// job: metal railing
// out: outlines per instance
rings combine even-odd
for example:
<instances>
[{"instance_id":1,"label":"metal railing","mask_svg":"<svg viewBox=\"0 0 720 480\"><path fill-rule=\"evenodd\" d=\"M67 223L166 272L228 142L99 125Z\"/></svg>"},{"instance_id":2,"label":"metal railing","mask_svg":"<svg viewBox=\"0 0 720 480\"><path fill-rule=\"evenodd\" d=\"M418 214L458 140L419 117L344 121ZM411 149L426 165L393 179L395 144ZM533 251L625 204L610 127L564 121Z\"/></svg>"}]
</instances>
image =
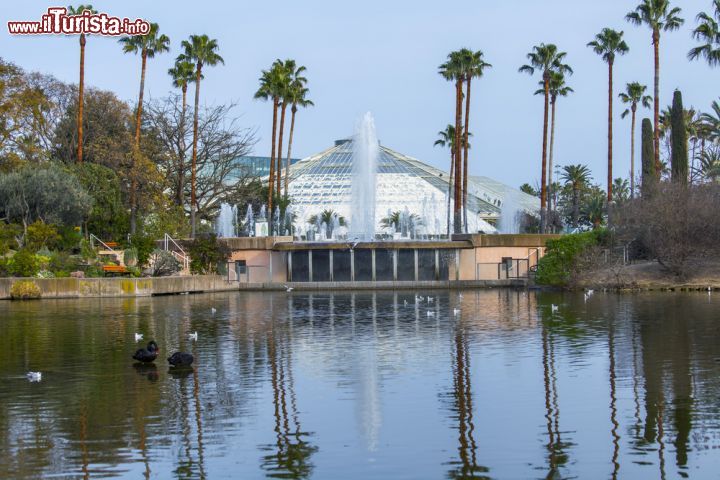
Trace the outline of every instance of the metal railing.
<instances>
[{"instance_id":1,"label":"metal railing","mask_svg":"<svg viewBox=\"0 0 720 480\"><path fill-rule=\"evenodd\" d=\"M165 251L169 251L183 266L183 270L189 270L189 257L183 249L169 234L165 233L163 241L164 249ZM170 248L171 244L174 248L172 249Z\"/></svg>"},{"instance_id":2,"label":"metal railing","mask_svg":"<svg viewBox=\"0 0 720 480\"><path fill-rule=\"evenodd\" d=\"M114 253L117 253L114 249L110 247L98 237L91 233L90 232L89 237L90 243L92 248L94 249L95 247L94 243L97 242L103 246L105 250L108 250Z\"/></svg>"},{"instance_id":3,"label":"metal railing","mask_svg":"<svg viewBox=\"0 0 720 480\"><path fill-rule=\"evenodd\" d=\"M528 278L531 265L528 258L520 259L509 259L503 262L476 263L476 280L496 280L519 279Z\"/></svg>"}]
</instances>

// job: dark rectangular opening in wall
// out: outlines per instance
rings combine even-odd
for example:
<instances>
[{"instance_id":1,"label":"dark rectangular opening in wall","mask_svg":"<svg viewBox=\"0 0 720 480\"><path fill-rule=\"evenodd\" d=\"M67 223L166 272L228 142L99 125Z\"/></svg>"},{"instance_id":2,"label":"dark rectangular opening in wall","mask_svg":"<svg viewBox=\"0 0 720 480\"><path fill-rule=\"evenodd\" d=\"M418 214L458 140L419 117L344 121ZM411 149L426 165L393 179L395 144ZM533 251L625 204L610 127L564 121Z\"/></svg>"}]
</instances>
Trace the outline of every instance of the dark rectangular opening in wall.
<instances>
[{"instance_id":1,"label":"dark rectangular opening in wall","mask_svg":"<svg viewBox=\"0 0 720 480\"><path fill-rule=\"evenodd\" d=\"M292 282L309 282L309 262L308 251L298 251L300 250L292 252Z\"/></svg>"},{"instance_id":2,"label":"dark rectangular opening in wall","mask_svg":"<svg viewBox=\"0 0 720 480\"><path fill-rule=\"evenodd\" d=\"M372 251L368 249L355 249L354 252L355 281L372 281Z\"/></svg>"},{"instance_id":3,"label":"dark rectangular opening in wall","mask_svg":"<svg viewBox=\"0 0 720 480\"><path fill-rule=\"evenodd\" d=\"M330 282L330 260L329 250L312 250L312 282Z\"/></svg>"},{"instance_id":4,"label":"dark rectangular opening in wall","mask_svg":"<svg viewBox=\"0 0 720 480\"><path fill-rule=\"evenodd\" d=\"M397 281L415 281L415 255L413 249L398 249L397 276Z\"/></svg>"},{"instance_id":5,"label":"dark rectangular opening in wall","mask_svg":"<svg viewBox=\"0 0 720 480\"><path fill-rule=\"evenodd\" d=\"M376 281L393 281L393 253L391 250L381 249L377 249L375 252Z\"/></svg>"},{"instance_id":6,"label":"dark rectangular opening in wall","mask_svg":"<svg viewBox=\"0 0 720 480\"><path fill-rule=\"evenodd\" d=\"M454 257L455 253L454 250L439 250L439 280L445 281L449 280L449 265L454 261Z\"/></svg>"},{"instance_id":7,"label":"dark rectangular opening in wall","mask_svg":"<svg viewBox=\"0 0 720 480\"><path fill-rule=\"evenodd\" d=\"M435 251L430 249L418 249L418 280L425 281L435 280Z\"/></svg>"},{"instance_id":8,"label":"dark rectangular opening in wall","mask_svg":"<svg viewBox=\"0 0 720 480\"><path fill-rule=\"evenodd\" d=\"M333 280L337 282L342 281L351 281L351 256L349 250L333 250Z\"/></svg>"}]
</instances>

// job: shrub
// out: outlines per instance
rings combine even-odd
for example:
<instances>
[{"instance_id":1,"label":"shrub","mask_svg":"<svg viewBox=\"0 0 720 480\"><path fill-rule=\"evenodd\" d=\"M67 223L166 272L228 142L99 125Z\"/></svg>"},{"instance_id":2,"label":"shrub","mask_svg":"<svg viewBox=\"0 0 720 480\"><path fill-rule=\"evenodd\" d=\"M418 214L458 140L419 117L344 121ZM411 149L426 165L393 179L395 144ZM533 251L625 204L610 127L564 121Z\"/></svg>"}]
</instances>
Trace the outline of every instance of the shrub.
<instances>
[{"instance_id":1,"label":"shrub","mask_svg":"<svg viewBox=\"0 0 720 480\"><path fill-rule=\"evenodd\" d=\"M16 224L7 224L1 221L0 222L0 255L6 254L9 250L17 248L17 243L16 238L21 237L23 231L21 226Z\"/></svg>"},{"instance_id":2,"label":"shrub","mask_svg":"<svg viewBox=\"0 0 720 480\"><path fill-rule=\"evenodd\" d=\"M76 256L72 256L64 252L52 252L50 256L50 260L48 265L48 269L56 274L56 276L68 276L66 275L60 275L60 272L68 272L77 270L80 262L80 259Z\"/></svg>"},{"instance_id":3,"label":"shrub","mask_svg":"<svg viewBox=\"0 0 720 480\"><path fill-rule=\"evenodd\" d=\"M96 266L93 265L86 268L84 272L86 278L94 278L103 277L104 275L104 271L103 273L102 267Z\"/></svg>"},{"instance_id":4,"label":"shrub","mask_svg":"<svg viewBox=\"0 0 720 480\"><path fill-rule=\"evenodd\" d=\"M10 260L10 273L16 277L35 277L40 269L39 262L34 253L27 249L23 248L13 255Z\"/></svg>"},{"instance_id":5,"label":"shrub","mask_svg":"<svg viewBox=\"0 0 720 480\"><path fill-rule=\"evenodd\" d=\"M581 269L581 260L586 252L591 248L599 246L607 241L607 234L605 230L599 229L594 231L565 235L558 239L547 241L545 255L539 260L536 278L537 283L554 286L567 286L573 283Z\"/></svg>"},{"instance_id":6,"label":"shrub","mask_svg":"<svg viewBox=\"0 0 720 480\"><path fill-rule=\"evenodd\" d=\"M18 281L13 283L11 287L10 294L12 299L36 299L41 297L41 291L39 287L32 281Z\"/></svg>"},{"instance_id":7,"label":"shrub","mask_svg":"<svg viewBox=\"0 0 720 480\"><path fill-rule=\"evenodd\" d=\"M178 272L181 268L180 262L173 256L171 252L157 249L152 252L150 259L151 273L152 277L168 276Z\"/></svg>"},{"instance_id":8,"label":"shrub","mask_svg":"<svg viewBox=\"0 0 720 480\"><path fill-rule=\"evenodd\" d=\"M82 236L80 227L74 226L58 226L57 230L60 236L60 241L58 242L57 249L65 251L72 251L75 253L79 253L80 249L80 243L83 237Z\"/></svg>"},{"instance_id":9,"label":"shrub","mask_svg":"<svg viewBox=\"0 0 720 480\"><path fill-rule=\"evenodd\" d=\"M615 212L615 224L619 238L625 242L634 241L649 252L651 258L655 258L667 271L681 278L685 277L693 272L695 268L717 258L720 253L720 223L716 219L720 209L720 185L687 186L679 182L656 185L651 195L646 195L627 204Z\"/></svg>"},{"instance_id":10,"label":"shrub","mask_svg":"<svg viewBox=\"0 0 720 480\"><path fill-rule=\"evenodd\" d=\"M226 244L218 241L216 234L210 234L195 238L189 245L188 253L191 259L190 266L191 273L196 274L215 274L218 270L218 263L225 261L230 255L230 251Z\"/></svg>"},{"instance_id":11,"label":"shrub","mask_svg":"<svg viewBox=\"0 0 720 480\"><path fill-rule=\"evenodd\" d=\"M131 247L124 250L124 256L123 260L125 265L129 267L132 266L136 266L138 262L138 253L136 247Z\"/></svg>"},{"instance_id":12,"label":"shrub","mask_svg":"<svg viewBox=\"0 0 720 480\"><path fill-rule=\"evenodd\" d=\"M141 267L147 264L149 258L155 247L155 242L153 237L140 234L131 235L130 244L137 252L137 266Z\"/></svg>"},{"instance_id":13,"label":"shrub","mask_svg":"<svg viewBox=\"0 0 720 480\"><path fill-rule=\"evenodd\" d=\"M25 240L25 247L36 252L41 249L50 249L55 248L59 245L61 238L54 226L46 224L38 219L27 227L27 234Z\"/></svg>"}]
</instances>

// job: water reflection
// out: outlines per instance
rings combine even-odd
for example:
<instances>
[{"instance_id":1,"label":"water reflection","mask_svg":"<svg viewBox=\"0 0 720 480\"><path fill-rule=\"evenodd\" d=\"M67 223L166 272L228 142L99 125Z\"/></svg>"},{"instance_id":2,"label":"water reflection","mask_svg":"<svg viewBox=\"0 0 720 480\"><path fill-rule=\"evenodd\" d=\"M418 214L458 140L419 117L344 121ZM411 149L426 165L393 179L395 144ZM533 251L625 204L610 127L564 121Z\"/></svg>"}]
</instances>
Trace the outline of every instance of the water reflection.
<instances>
[{"instance_id":1,"label":"water reflection","mask_svg":"<svg viewBox=\"0 0 720 480\"><path fill-rule=\"evenodd\" d=\"M712 453L720 446L720 368L716 314L720 298L689 294L619 296L597 293L586 302L581 295L498 290L457 292L237 293L141 299L0 303L0 423L0 478L77 477L128 477L223 478L263 476L277 478L662 478L707 477L719 467ZM132 365L134 331L157 340L163 353L155 365ZM192 369L168 369L163 359L173 350L191 351L196 359ZM30 370L43 372L43 382L29 384L23 374ZM198 331L198 342L188 342L187 332Z\"/></svg>"}]
</instances>

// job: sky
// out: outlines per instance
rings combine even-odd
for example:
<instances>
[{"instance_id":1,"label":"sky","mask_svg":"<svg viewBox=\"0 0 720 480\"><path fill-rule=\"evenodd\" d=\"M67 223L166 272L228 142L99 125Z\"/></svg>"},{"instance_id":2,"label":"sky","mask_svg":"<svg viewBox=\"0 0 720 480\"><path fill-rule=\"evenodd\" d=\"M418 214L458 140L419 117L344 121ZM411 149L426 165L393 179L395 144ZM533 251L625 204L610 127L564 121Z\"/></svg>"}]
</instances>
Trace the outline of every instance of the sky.
<instances>
[{"instance_id":1,"label":"sky","mask_svg":"<svg viewBox=\"0 0 720 480\"><path fill-rule=\"evenodd\" d=\"M445 2L418 0L368 0L350 3L325 0L254 2L238 0L92 1L94 8L109 15L154 21L171 40L171 51L148 61L145 98L161 98L173 90L167 72L180 50L180 42L192 34L206 34L217 40L226 65L205 69L200 101L211 105L235 101L241 125L257 129L258 139L253 154L270 156L272 105L253 99L261 72L277 58L290 58L307 67L308 88L315 106L298 112L292 156L305 157L331 146L334 140L349 136L362 113L372 111L382 145L447 170L450 152L433 145L439 131L454 120L454 87L436 72L450 51L464 47L482 51L492 68L472 84L470 128L473 133L470 167L471 175L485 175L514 186L539 183L542 137L542 96L533 96L539 78L517 72L535 44L556 43L576 73L567 80L576 93L558 100L554 163L561 165L583 163L590 167L597 182L605 181L607 169L607 65L585 45L605 27L623 30L631 52L615 61L615 98L627 82L640 81L652 94L653 66L650 30L627 23L623 17L636 6L639 0L457 0L451 7ZM699 11L710 11L711 0L671 0L672 5L681 7L685 24L679 31L664 33L661 38L661 107L669 106L674 89L682 90L685 105L706 111L719 94L720 70L710 68L704 61L687 61L687 51L696 44L690 35ZM24 68L51 74L66 82L77 82L79 50L76 36L10 36L4 26L0 39L0 56ZM86 50L86 85L108 90L135 104L139 87L140 57L123 53L116 39L108 37L90 37ZM630 177L630 120L619 118L624 106L615 100L614 176ZM4 3L1 13L3 27L8 20L37 20L53 2L33 1ZM637 135L641 117L652 116L648 109L639 113Z\"/></svg>"}]
</instances>

